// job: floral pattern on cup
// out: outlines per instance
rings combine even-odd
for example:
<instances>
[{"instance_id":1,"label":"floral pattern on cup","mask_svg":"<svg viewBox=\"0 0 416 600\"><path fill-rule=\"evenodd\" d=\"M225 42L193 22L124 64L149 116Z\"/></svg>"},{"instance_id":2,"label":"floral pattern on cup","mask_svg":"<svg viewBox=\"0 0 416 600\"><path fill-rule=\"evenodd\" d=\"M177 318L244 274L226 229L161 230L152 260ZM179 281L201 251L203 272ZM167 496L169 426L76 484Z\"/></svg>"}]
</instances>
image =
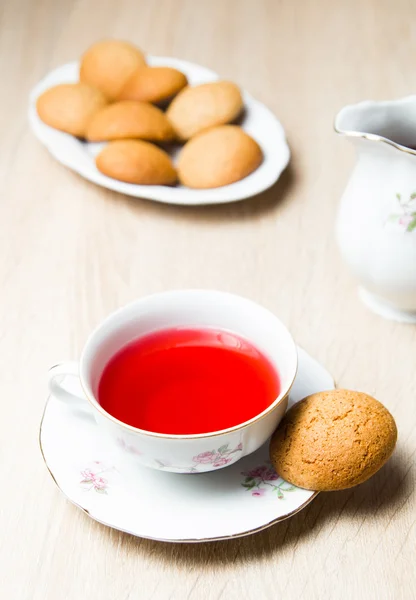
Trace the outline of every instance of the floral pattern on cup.
<instances>
[{"instance_id":1,"label":"floral pattern on cup","mask_svg":"<svg viewBox=\"0 0 416 600\"><path fill-rule=\"evenodd\" d=\"M118 446L127 452L134 455L138 456L142 456L144 454L139 450L138 450L135 446L127 444L123 438L118 438L117 441Z\"/></svg>"},{"instance_id":2,"label":"floral pattern on cup","mask_svg":"<svg viewBox=\"0 0 416 600\"><path fill-rule=\"evenodd\" d=\"M110 470L112 470L99 461L94 461L95 467L91 468L87 468L81 471L81 478L80 484L83 489L88 492L90 491L94 491L100 494L106 494L109 486L108 480L100 475Z\"/></svg>"},{"instance_id":3,"label":"floral pattern on cup","mask_svg":"<svg viewBox=\"0 0 416 600\"><path fill-rule=\"evenodd\" d=\"M281 478L269 462L265 464L254 468L248 471L241 473L245 478L241 485L248 491L250 491L253 497L263 497L267 495L276 494L278 499L283 500L286 492L294 492L297 488L289 484Z\"/></svg>"},{"instance_id":4,"label":"floral pattern on cup","mask_svg":"<svg viewBox=\"0 0 416 600\"><path fill-rule=\"evenodd\" d=\"M416 230L416 192L414 192L409 195L408 199L403 199L401 194L397 193L396 198L400 208L400 212L391 214L387 219L387 223L396 225L401 231L410 232Z\"/></svg>"},{"instance_id":5,"label":"floral pattern on cup","mask_svg":"<svg viewBox=\"0 0 416 600\"><path fill-rule=\"evenodd\" d=\"M177 469L181 469L186 473L199 473L198 465L204 465L208 464L213 466L215 468L223 467L232 462L232 454L243 451L243 446L240 442L237 447L231 450L229 448L229 444L226 444L220 447L216 450L205 451L193 457L194 465L187 467L178 467L171 464L168 461L156 460L161 469L170 467Z\"/></svg>"}]
</instances>

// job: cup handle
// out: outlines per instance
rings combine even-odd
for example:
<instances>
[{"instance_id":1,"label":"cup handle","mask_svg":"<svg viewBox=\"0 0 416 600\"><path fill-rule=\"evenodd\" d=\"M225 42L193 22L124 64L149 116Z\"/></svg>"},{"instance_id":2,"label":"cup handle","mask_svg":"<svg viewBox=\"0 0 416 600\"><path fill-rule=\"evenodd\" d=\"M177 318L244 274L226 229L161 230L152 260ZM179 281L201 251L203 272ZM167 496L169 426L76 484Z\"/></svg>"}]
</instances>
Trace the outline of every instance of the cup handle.
<instances>
[{"instance_id":1,"label":"cup handle","mask_svg":"<svg viewBox=\"0 0 416 600\"><path fill-rule=\"evenodd\" d=\"M49 389L52 395L61 401L72 407L86 411L91 413L91 409L89 404L85 397L73 393L66 389L62 384L63 379L68 376L77 378L79 381L79 367L77 362L64 362L51 367L48 373L49 380L48 383Z\"/></svg>"}]
</instances>

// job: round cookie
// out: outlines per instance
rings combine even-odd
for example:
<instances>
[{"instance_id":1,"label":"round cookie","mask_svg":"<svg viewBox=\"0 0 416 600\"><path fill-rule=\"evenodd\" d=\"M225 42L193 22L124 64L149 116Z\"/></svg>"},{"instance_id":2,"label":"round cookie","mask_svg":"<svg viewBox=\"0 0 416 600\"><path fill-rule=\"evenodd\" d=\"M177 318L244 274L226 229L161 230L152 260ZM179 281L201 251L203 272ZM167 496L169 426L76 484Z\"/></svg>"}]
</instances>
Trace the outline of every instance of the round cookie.
<instances>
[{"instance_id":1,"label":"round cookie","mask_svg":"<svg viewBox=\"0 0 416 600\"><path fill-rule=\"evenodd\" d=\"M148 103L125 100L107 106L96 114L89 124L86 134L87 139L92 142L115 140L116 139L140 139L164 142L173 140L175 136L174 130L163 112L158 108Z\"/></svg>"},{"instance_id":2,"label":"round cookie","mask_svg":"<svg viewBox=\"0 0 416 600\"><path fill-rule=\"evenodd\" d=\"M131 43L115 40L103 40L94 44L86 51L82 57L80 65L80 80L96 87L102 91L106 97L112 100L116 99L126 82L136 70L145 64L145 59L143 53Z\"/></svg>"},{"instance_id":3,"label":"round cookie","mask_svg":"<svg viewBox=\"0 0 416 600\"><path fill-rule=\"evenodd\" d=\"M96 167L104 174L118 180L134 184L153 185L171 185L175 183L177 179L176 171L168 154L153 144L139 140L117 140L109 143L96 157Z\"/></svg>"},{"instance_id":4,"label":"round cookie","mask_svg":"<svg viewBox=\"0 0 416 600\"><path fill-rule=\"evenodd\" d=\"M145 66L138 69L129 79L123 88L119 97L120 100L136 100L154 103L160 103L168 101L187 85L187 78L183 73L176 69L168 67L155 67Z\"/></svg>"},{"instance_id":5,"label":"round cookie","mask_svg":"<svg viewBox=\"0 0 416 600\"><path fill-rule=\"evenodd\" d=\"M91 119L98 111L106 106L107 100L100 90L83 83L68 83L58 85L48 89L38 97L36 105L38 115L43 122L50 126L78 137L85 137L87 126Z\"/></svg>"},{"instance_id":6,"label":"round cookie","mask_svg":"<svg viewBox=\"0 0 416 600\"><path fill-rule=\"evenodd\" d=\"M226 81L217 81L192 87L188 87L183 90L174 98L167 111L167 115L173 126L179 139L187 140L207 128L232 122L239 116L243 109L243 101L240 90L234 83Z\"/></svg>"},{"instance_id":7,"label":"round cookie","mask_svg":"<svg viewBox=\"0 0 416 600\"><path fill-rule=\"evenodd\" d=\"M201 133L186 143L179 155L177 166L179 178L183 185L193 188L213 188L227 185L240 180L247 176L261 164L263 157L262 152L257 142L239 127L232 125L225 125L213 128Z\"/></svg>"},{"instance_id":8,"label":"round cookie","mask_svg":"<svg viewBox=\"0 0 416 600\"><path fill-rule=\"evenodd\" d=\"M338 389L311 395L293 406L286 414L272 437L270 445L270 458L277 472L288 482L299 487L319 491L326 491L346 489L364 482L379 470L392 454L397 438L397 429L393 417L383 405L371 396L360 392Z\"/></svg>"}]
</instances>

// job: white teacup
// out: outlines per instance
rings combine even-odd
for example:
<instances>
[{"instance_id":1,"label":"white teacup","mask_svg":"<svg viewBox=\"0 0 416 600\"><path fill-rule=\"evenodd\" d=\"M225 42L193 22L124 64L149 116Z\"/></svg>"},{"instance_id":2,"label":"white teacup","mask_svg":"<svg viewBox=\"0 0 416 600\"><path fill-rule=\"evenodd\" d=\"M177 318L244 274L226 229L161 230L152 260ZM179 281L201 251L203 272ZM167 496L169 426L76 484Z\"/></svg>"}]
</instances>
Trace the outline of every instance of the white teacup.
<instances>
[{"instance_id":1,"label":"white teacup","mask_svg":"<svg viewBox=\"0 0 416 600\"><path fill-rule=\"evenodd\" d=\"M286 410L289 392L295 378L297 369L297 353L295 344L288 330L271 312L251 301L238 296L217 291L201 290L183 290L156 294L136 301L114 312L103 321L88 338L79 363L62 363L51 368L49 374L49 387L54 396L74 406L91 411L103 433L115 441L120 448L139 464L158 469L181 473L196 473L214 470L227 466L258 449L274 431ZM124 345L148 333L169 327L216 328L229 330L246 338L268 357L279 375L281 387L279 395L267 409L248 421L224 430L194 435L171 435L150 432L133 427L116 419L102 408L98 401L97 394L100 378L107 363ZM85 397L78 397L63 387L62 382L68 374L79 378Z\"/></svg>"}]
</instances>

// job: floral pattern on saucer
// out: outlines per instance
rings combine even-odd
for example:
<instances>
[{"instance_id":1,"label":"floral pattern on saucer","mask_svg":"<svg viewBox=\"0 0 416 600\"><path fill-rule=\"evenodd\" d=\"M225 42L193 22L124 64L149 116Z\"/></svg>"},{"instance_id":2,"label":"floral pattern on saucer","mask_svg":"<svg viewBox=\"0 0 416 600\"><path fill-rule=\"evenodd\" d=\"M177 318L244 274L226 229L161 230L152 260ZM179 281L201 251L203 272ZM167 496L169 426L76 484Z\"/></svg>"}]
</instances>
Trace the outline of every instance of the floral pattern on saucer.
<instances>
[{"instance_id":1,"label":"floral pattern on saucer","mask_svg":"<svg viewBox=\"0 0 416 600\"><path fill-rule=\"evenodd\" d=\"M262 465L241 473L245 478L244 482L240 484L248 491L251 491L251 495L254 497L261 497L272 494L277 494L277 499L284 500L286 492L292 492L299 489L283 480L274 469L270 462L266 460L266 464Z\"/></svg>"},{"instance_id":2,"label":"floral pattern on saucer","mask_svg":"<svg viewBox=\"0 0 416 600\"><path fill-rule=\"evenodd\" d=\"M237 447L231 450L229 448L229 444L226 444L220 447L216 450L205 451L193 457L194 465L187 467L181 467L175 466L175 469L182 469L184 473L199 473L198 465L204 465L209 464L216 468L224 467L232 462L232 458L231 455L237 452L241 452L243 449L242 443L239 443ZM161 469L174 466L170 462L162 460L157 460L157 463Z\"/></svg>"},{"instance_id":3,"label":"floral pattern on saucer","mask_svg":"<svg viewBox=\"0 0 416 600\"><path fill-rule=\"evenodd\" d=\"M109 483L107 479L101 476L101 474L112 470L112 469L103 464L101 461L94 461L93 463L95 467L83 469L80 474L82 478L80 482L80 486L87 492L94 491L100 494L107 494Z\"/></svg>"}]
</instances>

